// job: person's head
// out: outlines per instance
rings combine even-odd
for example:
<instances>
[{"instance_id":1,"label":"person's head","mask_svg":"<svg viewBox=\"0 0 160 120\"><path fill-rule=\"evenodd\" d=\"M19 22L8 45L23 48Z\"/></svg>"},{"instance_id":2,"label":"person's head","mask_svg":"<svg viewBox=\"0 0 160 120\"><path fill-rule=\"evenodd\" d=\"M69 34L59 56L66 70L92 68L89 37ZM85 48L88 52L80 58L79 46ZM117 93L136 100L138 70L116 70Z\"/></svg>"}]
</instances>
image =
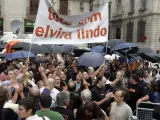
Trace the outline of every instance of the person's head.
<instances>
[{"instance_id":1,"label":"person's head","mask_svg":"<svg viewBox=\"0 0 160 120\"><path fill-rule=\"evenodd\" d=\"M59 92L57 95L56 102L58 106L67 106L68 105L70 100L70 96L69 92L65 91L61 91L63 92Z\"/></svg>"},{"instance_id":2,"label":"person's head","mask_svg":"<svg viewBox=\"0 0 160 120\"><path fill-rule=\"evenodd\" d=\"M60 77L56 76L55 79L54 87L55 86L56 87L60 87Z\"/></svg>"},{"instance_id":3,"label":"person's head","mask_svg":"<svg viewBox=\"0 0 160 120\"><path fill-rule=\"evenodd\" d=\"M40 107L43 108L50 108L52 101L52 97L50 95L43 93L40 95L39 103L40 101Z\"/></svg>"},{"instance_id":4,"label":"person's head","mask_svg":"<svg viewBox=\"0 0 160 120\"><path fill-rule=\"evenodd\" d=\"M4 105L6 101L8 101L9 98L7 97L9 97L8 90L2 86L0 86L0 109L3 108L3 104Z\"/></svg>"},{"instance_id":5,"label":"person's head","mask_svg":"<svg viewBox=\"0 0 160 120\"><path fill-rule=\"evenodd\" d=\"M78 75L77 73L76 78L77 83L80 83L81 81L81 77L79 73Z\"/></svg>"},{"instance_id":6,"label":"person's head","mask_svg":"<svg viewBox=\"0 0 160 120\"><path fill-rule=\"evenodd\" d=\"M107 79L103 76L104 77L97 77L97 84L100 88L104 88L106 84Z\"/></svg>"},{"instance_id":7,"label":"person's head","mask_svg":"<svg viewBox=\"0 0 160 120\"><path fill-rule=\"evenodd\" d=\"M94 68L92 67L88 67L88 71L89 75L92 75L94 72Z\"/></svg>"},{"instance_id":8,"label":"person's head","mask_svg":"<svg viewBox=\"0 0 160 120\"><path fill-rule=\"evenodd\" d=\"M75 65L73 68L74 73L78 73L78 69Z\"/></svg>"},{"instance_id":9,"label":"person's head","mask_svg":"<svg viewBox=\"0 0 160 120\"><path fill-rule=\"evenodd\" d=\"M88 78L89 80L89 76L87 72L83 72L82 74L83 78L87 80Z\"/></svg>"},{"instance_id":10,"label":"person's head","mask_svg":"<svg viewBox=\"0 0 160 120\"><path fill-rule=\"evenodd\" d=\"M76 90L76 83L73 81L69 81L68 86L68 91L73 92Z\"/></svg>"},{"instance_id":11,"label":"person's head","mask_svg":"<svg viewBox=\"0 0 160 120\"><path fill-rule=\"evenodd\" d=\"M66 79L66 75L62 70L60 73L60 79L63 81L67 80Z\"/></svg>"},{"instance_id":12,"label":"person's head","mask_svg":"<svg viewBox=\"0 0 160 120\"><path fill-rule=\"evenodd\" d=\"M8 79L11 80L14 74L15 73L11 70L9 70L8 73Z\"/></svg>"},{"instance_id":13,"label":"person's head","mask_svg":"<svg viewBox=\"0 0 160 120\"><path fill-rule=\"evenodd\" d=\"M92 97L92 94L90 90L88 89L84 89L81 93L81 99L83 104L87 102L87 101L91 101Z\"/></svg>"},{"instance_id":14,"label":"person's head","mask_svg":"<svg viewBox=\"0 0 160 120\"><path fill-rule=\"evenodd\" d=\"M42 80L40 80L37 84L39 89L44 87L44 84Z\"/></svg>"},{"instance_id":15,"label":"person's head","mask_svg":"<svg viewBox=\"0 0 160 120\"><path fill-rule=\"evenodd\" d=\"M130 82L131 84L135 84L139 82L139 79L137 75L136 74L132 74L132 76L130 78Z\"/></svg>"},{"instance_id":16,"label":"person's head","mask_svg":"<svg viewBox=\"0 0 160 120\"><path fill-rule=\"evenodd\" d=\"M145 62L144 67L144 68L148 68L149 66L149 62Z\"/></svg>"},{"instance_id":17,"label":"person's head","mask_svg":"<svg viewBox=\"0 0 160 120\"><path fill-rule=\"evenodd\" d=\"M122 79L124 75L124 72L120 71L117 71L116 76L116 78L118 78Z\"/></svg>"},{"instance_id":18,"label":"person's head","mask_svg":"<svg viewBox=\"0 0 160 120\"><path fill-rule=\"evenodd\" d=\"M138 70L136 71L135 72L136 76L139 78L139 81L142 81L144 76L144 71L142 70Z\"/></svg>"},{"instance_id":19,"label":"person's head","mask_svg":"<svg viewBox=\"0 0 160 120\"><path fill-rule=\"evenodd\" d=\"M36 110L36 102L34 98L32 97L28 97L21 99L19 102L19 109L18 113L20 118L27 118L35 114Z\"/></svg>"},{"instance_id":20,"label":"person's head","mask_svg":"<svg viewBox=\"0 0 160 120\"><path fill-rule=\"evenodd\" d=\"M36 86L35 86L29 89L29 96L36 98L38 98L40 95L40 89Z\"/></svg>"},{"instance_id":21,"label":"person's head","mask_svg":"<svg viewBox=\"0 0 160 120\"><path fill-rule=\"evenodd\" d=\"M158 83L155 81L151 81L150 84L152 92L159 92Z\"/></svg>"},{"instance_id":22,"label":"person's head","mask_svg":"<svg viewBox=\"0 0 160 120\"><path fill-rule=\"evenodd\" d=\"M146 69L144 71L144 77L148 77L149 75L149 71L150 70Z\"/></svg>"},{"instance_id":23,"label":"person's head","mask_svg":"<svg viewBox=\"0 0 160 120\"><path fill-rule=\"evenodd\" d=\"M53 78L53 77L52 73L48 73L47 77L48 75L48 78Z\"/></svg>"},{"instance_id":24,"label":"person's head","mask_svg":"<svg viewBox=\"0 0 160 120\"><path fill-rule=\"evenodd\" d=\"M154 69L152 71L152 76L156 76L158 72L158 70Z\"/></svg>"},{"instance_id":25,"label":"person's head","mask_svg":"<svg viewBox=\"0 0 160 120\"><path fill-rule=\"evenodd\" d=\"M117 89L115 92L114 98L115 102L119 103L124 102L129 98L129 90L126 88L119 88L121 89Z\"/></svg>"},{"instance_id":26,"label":"person's head","mask_svg":"<svg viewBox=\"0 0 160 120\"><path fill-rule=\"evenodd\" d=\"M90 120L103 117L105 116L101 109L100 108L96 103L92 101L89 101L85 103L84 108L84 120Z\"/></svg>"}]
</instances>

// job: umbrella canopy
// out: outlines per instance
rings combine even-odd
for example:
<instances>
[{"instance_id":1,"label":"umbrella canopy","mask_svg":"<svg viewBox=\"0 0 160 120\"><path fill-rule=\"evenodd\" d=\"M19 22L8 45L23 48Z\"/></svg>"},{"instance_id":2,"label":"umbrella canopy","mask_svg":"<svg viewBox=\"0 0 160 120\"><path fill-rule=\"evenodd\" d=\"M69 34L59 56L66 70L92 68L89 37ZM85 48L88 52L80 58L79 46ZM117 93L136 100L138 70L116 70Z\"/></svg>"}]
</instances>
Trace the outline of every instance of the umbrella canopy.
<instances>
[{"instance_id":1,"label":"umbrella canopy","mask_svg":"<svg viewBox=\"0 0 160 120\"><path fill-rule=\"evenodd\" d=\"M63 45L62 47L62 51L65 52L71 52L76 49L78 49L78 47L74 45Z\"/></svg>"},{"instance_id":2,"label":"umbrella canopy","mask_svg":"<svg viewBox=\"0 0 160 120\"><path fill-rule=\"evenodd\" d=\"M105 60L104 56L101 55L101 54L93 52L87 52L89 53L85 53L78 58L77 61L78 62L80 66L93 67L97 67L101 66L104 62Z\"/></svg>"},{"instance_id":3,"label":"umbrella canopy","mask_svg":"<svg viewBox=\"0 0 160 120\"><path fill-rule=\"evenodd\" d=\"M53 46L52 49L52 53L63 53L62 46Z\"/></svg>"},{"instance_id":4,"label":"umbrella canopy","mask_svg":"<svg viewBox=\"0 0 160 120\"><path fill-rule=\"evenodd\" d=\"M50 53L48 49L46 47L38 45L39 44L32 44L32 45L31 48L31 52L35 53L36 54L43 54ZM21 50L25 51L29 51L30 50L30 46L31 44L29 43L23 42L19 42L21 43L18 43L13 46L12 45L12 49Z\"/></svg>"},{"instance_id":5,"label":"umbrella canopy","mask_svg":"<svg viewBox=\"0 0 160 120\"><path fill-rule=\"evenodd\" d=\"M90 49L92 50L90 51L100 53L105 53L106 51L104 46L96 46Z\"/></svg>"},{"instance_id":6,"label":"umbrella canopy","mask_svg":"<svg viewBox=\"0 0 160 120\"><path fill-rule=\"evenodd\" d=\"M11 53L7 54L6 53L5 59L10 60L8 59L13 59L26 58L29 56L30 57L35 57L35 56L31 51L30 53L27 51L18 51L16 52Z\"/></svg>"},{"instance_id":7,"label":"umbrella canopy","mask_svg":"<svg viewBox=\"0 0 160 120\"><path fill-rule=\"evenodd\" d=\"M82 49L76 49L72 52L74 53L74 57L78 57L87 52L92 52L90 50Z\"/></svg>"},{"instance_id":8,"label":"umbrella canopy","mask_svg":"<svg viewBox=\"0 0 160 120\"><path fill-rule=\"evenodd\" d=\"M124 43L126 42L120 39L111 39L113 40L108 40L108 48L112 48L123 43Z\"/></svg>"},{"instance_id":9,"label":"umbrella canopy","mask_svg":"<svg viewBox=\"0 0 160 120\"><path fill-rule=\"evenodd\" d=\"M146 47L139 47L138 52L138 54L145 53L150 53L154 51L150 48Z\"/></svg>"},{"instance_id":10,"label":"umbrella canopy","mask_svg":"<svg viewBox=\"0 0 160 120\"><path fill-rule=\"evenodd\" d=\"M141 58L149 61L153 63L159 62L160 60L160 54L159 54L154 51L153 52L147 53L141 53L140 56Z\"/></svg>"},{"instance_id":11,"label":"umbrella canopy","mask_svg":"<svg viewBox=\"0 0 160 120\"><path fill-rule=\"evenodd\" d=\"M112 53L113 51L117 51L124 50L124 52L127 52L133 48L134 48L138 49L138 45L135 43L125 43L118 45L111 49Z\"/></svg>"},{"instance_id":12,"label":"umbrella canopy","mask_svg":"<svg viewBox=\"0 0 160 120\"><path fill-rule=\"evenodd\" d=\"M52 49L54 46L55 45L47 44L43 44L40 46L47 48L47 50L50 52L48 53L52 53Z\"/></svg>"},{"instance_id":13,"label":"umbrella canopy","mask_svg":"<svg viewBox=\"0 0 160 120\"><path fill-rule=\"evenodd\" d=\"M52 62L48 59L43 57L36 57L34 61L34 62L39 63L47 63Z\"/></svg>"}]
</instances>

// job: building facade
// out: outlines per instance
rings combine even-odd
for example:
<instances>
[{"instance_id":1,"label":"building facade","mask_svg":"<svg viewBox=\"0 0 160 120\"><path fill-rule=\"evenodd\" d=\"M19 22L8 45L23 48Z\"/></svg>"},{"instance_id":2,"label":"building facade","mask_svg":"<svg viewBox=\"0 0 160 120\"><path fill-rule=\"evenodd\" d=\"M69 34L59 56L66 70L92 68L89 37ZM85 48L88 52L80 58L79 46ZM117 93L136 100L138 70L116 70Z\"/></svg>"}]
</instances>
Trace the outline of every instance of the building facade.
<instances>
[{"instance_id":1,"label":"building facade","mask_svg":"<svg viewBox=\"0 0 160 120\"><path fill-rule=\"evenodd\" d=\"M139 46L149 47L155 50L160 50L160 4L160 0L113 0L109 2L111 11L110 12L110 21L109 38L112 39L116 39L114 38L126 40L128 42L133 42L138 43Z\"/></svg>"},{"instance_id":2,"label":"building facade","mask_svg":"<svg viewBox=\"0 0 160 120\"><path fill-rule=\"evenodd\" d=\"M35 21L38 8L39 2L39 0L0 0L0 18L1 16L0 23L0 28L2 23L3 25L3 32L11 32L12 30L10 25L13 20L20 20L24 24L23 27L22 32L27 33L32 33L33 31ZM58 14L65 15L78 15L82 14L87 13L90 11L90 0L49 0L54 7Z\"/></svg>"}]
</instances>

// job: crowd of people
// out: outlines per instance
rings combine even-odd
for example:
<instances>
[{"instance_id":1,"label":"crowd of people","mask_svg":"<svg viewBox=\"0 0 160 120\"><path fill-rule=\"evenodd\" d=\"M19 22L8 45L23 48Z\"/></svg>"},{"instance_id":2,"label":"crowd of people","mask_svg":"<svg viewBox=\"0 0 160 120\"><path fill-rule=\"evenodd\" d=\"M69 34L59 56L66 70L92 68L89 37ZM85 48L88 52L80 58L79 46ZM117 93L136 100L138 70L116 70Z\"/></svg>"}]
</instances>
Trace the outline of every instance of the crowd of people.
<instances>
[{"instance_id":1,"label":"crowd of people","mask_svg":"<svg viewBox=\"0 0 160 120\"><path fill-rule=\"evenodd\" d=\"M143 102L147 102L160 103L160 77L158 69L150 68L148 62L145 62L142 67L139 67L133 71L130 71L128 64L124 63L122 64L113 62L107 62L103 64L98 68L79 66L74 57L70 55L66 54L60 54L56 55L50 55L44 56L52 61L41 63L36 63L32 60L23 59L11 60L8 61L2 60L0 66L0 119L3 120L131 120L132 116L134 115L136 110L136 106Z\"/></svg>"}]
</instances>

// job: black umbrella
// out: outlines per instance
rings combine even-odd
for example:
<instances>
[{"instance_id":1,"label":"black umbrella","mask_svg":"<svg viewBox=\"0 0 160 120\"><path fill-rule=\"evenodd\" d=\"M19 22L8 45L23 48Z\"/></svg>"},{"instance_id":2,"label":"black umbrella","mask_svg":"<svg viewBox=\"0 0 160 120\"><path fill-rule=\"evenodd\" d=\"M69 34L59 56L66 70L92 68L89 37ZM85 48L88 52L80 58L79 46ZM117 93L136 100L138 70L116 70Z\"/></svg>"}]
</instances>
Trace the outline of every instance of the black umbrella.
<instances>
[{"instance_id":1,"label":"black umbrella","mask_svg":"<svg viewBox=\"0 0 160 120\"><path fill-rule=\"evenodd\" d=\"M43 44L40 46L42 46L48 49L49 52L52 53L52 49L54 46L55 45L47 44Z\"/></svg>"},{"instance_id":2,"label":"black umbrella","mask_svg":"<svg viewBox=\"0 0 160 120\"><path fill-rule=\"evenodd\" d=\"M108 48L112 48L123 43L124 43L126 42L120 39L111 39L113 40L108 40Z\"/></svg>"},{"instance_id":3,"label":"black umbrella","mask_svg":"<svg viewBox=\"0 0 160 120\"><path fill-rule=\"evenodd\" d=\"M87 52L90 52L90 50L82 49L76 49L72 52L74 53L74 57L78 57Z\"/></svg>"},{"instance_id":4,"label":"black umbrella","mask_svg":"<svg viewBox=\"0 0 160 120\"><path fill-rule=\"evenodd\" d=\"M56 45L57 46L53 46L52 49L52 53L63 53L62 46Z\"/></svg>"},{"instance_id":5,"label":"black umbrella","mask_svg":"<svg viewBox=\"0 0 160 120\"><path fill-rule=\"evenodd\" d=\"M105 60L104 55L103 57L100 53L92 52L88 52L86 53L85 53L78 58L77 61L78 62L80 66L93 67L97 67L101 66L104 62Z\"/></svg>"},{"instance_id":6,"label":"black umbrella","mask_svg":"<svg viewBox=\"0 0 160 120\"><path fill-rule=\"evenodd\" d=\"M65 52L71 52L76 49L78 49L78 47L74 45L62 45L62 51Z\"/></svg>"},{"instance_id":7,"label":"black umbrella","mask_svg":"<svg viewBox=\"0 0 160 120\"><path fill-rule=\"evenodd\" d=\"M48 59L43 57L36 57L34 61L34 62L39 63L49 63L52 62Z\"/></svg>"},{"instance_id":8,"label":"black umbrella","mask_svg":"<svg viewBox=\"0 0 160 120\"><path fill-rule=\"evenodd\" d=\"M32 44L32 45L31 48L31 52L35 53L36 54L43 54L50 53L48 49L46 47L36 44ZM21 43L18 43L12 46L12 49L22 50L25 51L29 51L30 50L30 46L31 44L29 43L23 42L19 42Z\"/></svg>"},{"instance_id":9,"label":"black umbrella","mask_svg":"<svg viewBox=\"0 0 160 120\"><path fill-rule=\"evenodd\" d=\"M152 48L144 47L139 47L138 52L138 54L145 53L150 53L154 51L155 50L150 49Z\"/></svg>"},{"instance_id":10,"label":"black umbrella","mask_svg":"<svg viewBox=\"0 0 160 120\"><path fill-rule=\"evenodd\" d=\"M159 54L155 52L152 52L148 53L141 53L140 56L141 58L149 61L155 63L160 61L160 54Z\"/></svg>"}]
</instances>

